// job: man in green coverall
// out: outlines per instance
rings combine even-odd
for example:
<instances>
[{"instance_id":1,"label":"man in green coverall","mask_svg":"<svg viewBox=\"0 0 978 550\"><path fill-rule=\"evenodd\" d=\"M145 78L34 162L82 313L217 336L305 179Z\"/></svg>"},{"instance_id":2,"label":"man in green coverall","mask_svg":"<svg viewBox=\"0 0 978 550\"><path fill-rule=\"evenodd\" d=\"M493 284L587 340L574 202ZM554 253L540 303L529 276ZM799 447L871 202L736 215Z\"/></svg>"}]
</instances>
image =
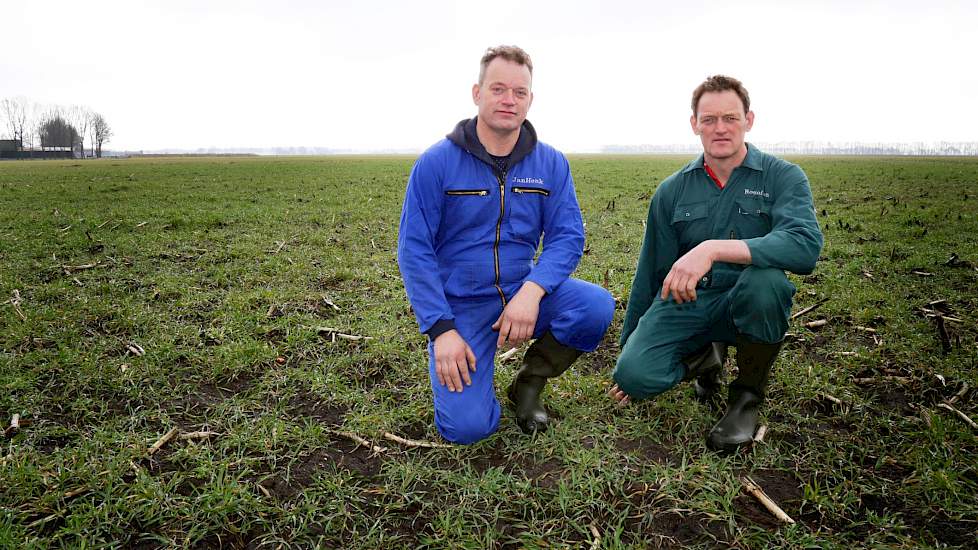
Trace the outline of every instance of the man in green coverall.
<instances>
[{"instance_id":1,"label":"man in green coverall","mask_svg":"<svg viewBox=\"0 0 978 550\"><path fill-rule=\"evenodd\" d=\"M771 368L781 348L787 328L795 288L784 273L811 274L823 244L807 177L798 166L770 155L744 141L754 121L748 93L737 79L719 75L708 78L693 91L691 126L702 142L704 154L662 182L652 198L643 245L630 295L620 341L622 349L613 374L615 384L608 393L620 404L655 397L682 381L695 379L697 396L706 400L717 390L728 343L737 346L738 377L729 386L726 413L707 435L707 446L716 451L733 451L752 441Z\"/></svg>"}]
</instances>

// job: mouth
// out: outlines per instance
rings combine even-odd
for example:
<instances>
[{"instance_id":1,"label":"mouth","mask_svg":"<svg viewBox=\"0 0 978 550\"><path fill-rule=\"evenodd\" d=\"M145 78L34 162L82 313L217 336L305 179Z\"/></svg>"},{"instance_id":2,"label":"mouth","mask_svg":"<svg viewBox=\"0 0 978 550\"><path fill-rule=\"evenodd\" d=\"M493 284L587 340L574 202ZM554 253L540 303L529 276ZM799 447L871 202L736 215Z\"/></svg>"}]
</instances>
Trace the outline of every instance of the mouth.
<instances>
[{"instance_id":1,"label":"mouth","mask_svg":"<svg viewBox=\"0 0 978 550\"><path fill-rule=\"evenodd\" d=\"M517 112L507 111L497 111L495 112L499 115L506 116L511 116L513 117L517 116Z\"/></svg>"}]
</instances>

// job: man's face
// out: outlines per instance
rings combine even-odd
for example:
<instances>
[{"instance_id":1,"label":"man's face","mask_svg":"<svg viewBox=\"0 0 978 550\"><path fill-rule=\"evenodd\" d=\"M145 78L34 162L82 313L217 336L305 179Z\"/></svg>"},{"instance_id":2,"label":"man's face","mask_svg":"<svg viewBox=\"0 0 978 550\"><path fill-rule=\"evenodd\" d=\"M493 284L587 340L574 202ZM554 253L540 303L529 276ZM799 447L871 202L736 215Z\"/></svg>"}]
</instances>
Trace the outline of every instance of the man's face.
<instances>
[{"instance_id":1,"label":"man's face","mask_svg":"<svg viewBox=\"0 0 978 550\"><path fill-rule=\"evenodd\" d=\"M743 150L746 134L752 127L754 116L752 111L744 112L744 106L738 95L732 89L719 92L706 92L700 97L697 113L689 119L694 133L700 137L705 154L712 159L721 160L733 157Z\"/></svg>"},{"instance_id":2,"label":"man's face","mask_svg":"<svg viewBox=\"0 0 978 550\"><path fill-rule=\"evenodd\" d=\"M474 102L478 107L478 118L492 130L499 133L518 131L526 117L533 98L531 90L531 75L529 69L525 66L497 57L490 62L485 71L483 82L473 86L472 93Z\"/></svg>"}]
</instances>

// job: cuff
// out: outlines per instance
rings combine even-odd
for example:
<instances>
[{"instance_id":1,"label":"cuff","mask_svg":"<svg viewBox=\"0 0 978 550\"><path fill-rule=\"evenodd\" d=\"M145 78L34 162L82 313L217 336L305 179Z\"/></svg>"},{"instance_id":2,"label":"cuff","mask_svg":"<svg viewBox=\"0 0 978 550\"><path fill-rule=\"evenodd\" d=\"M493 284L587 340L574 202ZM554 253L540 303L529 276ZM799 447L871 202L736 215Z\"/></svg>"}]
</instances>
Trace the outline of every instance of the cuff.
<instances>
[{"instance_id":1,"label":"cuff","mask_svg":"<svg viewBox=\"0 0 978 550\"><path fill-rule=\"evenodd\" d=\"M447 331L456 329L455 323L453 319L441 319L434 324L426 333L432 342L439 336Z\"/></svg>"}]
</instances>

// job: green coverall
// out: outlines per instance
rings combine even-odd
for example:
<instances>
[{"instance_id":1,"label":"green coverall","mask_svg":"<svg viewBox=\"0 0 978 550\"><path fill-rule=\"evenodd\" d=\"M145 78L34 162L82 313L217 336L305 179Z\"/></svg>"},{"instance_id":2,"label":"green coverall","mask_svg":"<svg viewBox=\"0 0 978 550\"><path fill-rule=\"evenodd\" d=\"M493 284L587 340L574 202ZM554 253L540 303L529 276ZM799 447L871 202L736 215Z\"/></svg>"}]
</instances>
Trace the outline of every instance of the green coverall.
<instances>
[{"instance_id":1,"label":"green coverall","mask_svg":"<svg viewBox=\"0 0 978 550\"><path fill-rule=\"evenodd\" d=\"M654 397L682 381L686 371L682 358L712 342L719 341L735 344L737 333L761 343L779 343L785 335L795 289L783 271L804 274L812 273L824 240L817 222L809 182L803 171L796 165L769 155L748 144L748 155L721 190L705 172L702 155L665 180L656 191L651 202L643 245L630 295L620 341L622 348L613 376L620 389L635 400ZM662 285L674 262L701 242L711 239L742 239L751 252L751 266L717 262L699 282L695 301L678 304L670 297L664 302L660 297Z\"/></svg>"}]
</instances>

